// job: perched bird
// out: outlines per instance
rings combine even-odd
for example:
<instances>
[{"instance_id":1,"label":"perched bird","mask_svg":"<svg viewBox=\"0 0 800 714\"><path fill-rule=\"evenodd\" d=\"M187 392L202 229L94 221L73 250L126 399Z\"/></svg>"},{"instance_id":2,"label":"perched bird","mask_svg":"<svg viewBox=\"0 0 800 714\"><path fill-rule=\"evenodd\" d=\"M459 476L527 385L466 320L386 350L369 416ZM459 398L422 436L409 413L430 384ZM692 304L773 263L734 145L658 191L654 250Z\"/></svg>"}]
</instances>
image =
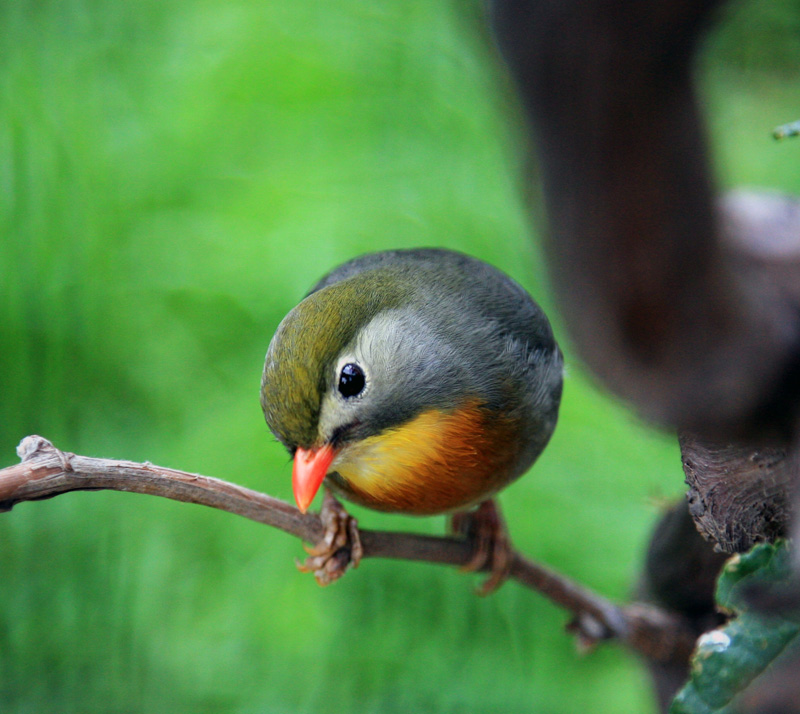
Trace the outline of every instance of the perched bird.
<instances>
[{"instance_id":1,"label":"perched bird","mask_svg":"<svg viewBox=\"0 0 800 714\"><path fill-rule=\"evenodd\" d=\"M439 249L395 250L366 255L345 263L322 278L280 324L267 352L261 387L261 402L268 426L294 457L293 488L298 507L305 513L322 483L346 499L376 510L422 515L461 512L488 501L495 493L525 472L543 450L555 428L562 387L563 360L546 316L525 290L496 268L466 255ZM322 514L329 530L308 564L321 582L342 574L332 555L358 533L341 506L327 491ZM491 522L497 518L490 504L478 509ZM360 556L360 544L352 546L354 565Z\"/></svg>"}]
</instances>

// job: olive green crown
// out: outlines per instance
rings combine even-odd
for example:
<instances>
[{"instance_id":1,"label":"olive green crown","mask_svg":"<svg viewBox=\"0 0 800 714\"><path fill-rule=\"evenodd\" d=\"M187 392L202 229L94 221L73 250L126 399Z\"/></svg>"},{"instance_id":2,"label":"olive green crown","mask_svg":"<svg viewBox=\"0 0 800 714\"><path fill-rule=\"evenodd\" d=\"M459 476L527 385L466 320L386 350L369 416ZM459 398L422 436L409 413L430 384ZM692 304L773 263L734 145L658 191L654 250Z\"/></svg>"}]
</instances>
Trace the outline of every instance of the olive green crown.
<instances>
[{"instance_id":1,"label":"olive green crown","mask_svg":"<svg viewBox=\"0 0 800 714\"><path fill-rule=\"evenodd\" d=\"M261 403L267 423L278 439L291 451L298 446L310 447L320 439L317 432L322 397L331 378L331 370L337 357L353 340L360 328L381 311L397 306L401 302L403 292L391 279L388 271L379 270L358 275L310 294L286 316L279 326L267 352L261 386Z\"/></svg>"}]
</instances>

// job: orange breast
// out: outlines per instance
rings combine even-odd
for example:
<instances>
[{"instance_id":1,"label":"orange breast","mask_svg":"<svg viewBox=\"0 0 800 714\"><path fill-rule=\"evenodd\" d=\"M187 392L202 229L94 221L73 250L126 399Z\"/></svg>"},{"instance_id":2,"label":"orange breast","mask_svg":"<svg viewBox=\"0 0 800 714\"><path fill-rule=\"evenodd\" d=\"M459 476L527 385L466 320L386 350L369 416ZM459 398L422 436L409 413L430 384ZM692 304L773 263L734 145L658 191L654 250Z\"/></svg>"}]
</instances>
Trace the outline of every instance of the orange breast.
<instances>
[{"instance_id":1,"label":"orange breast","mask_svg":"<svg viewBox=\"0 0 800 714\"><path fill-rule=\"evenodd\" d=\"M451 411L432 410L421 414L402 426L350 445L343 449L332 464L327 478L332 487L350 500L377 510L422 514L442 513L460 509L489 497L513 478L518 454L518 425L497 417L473 401L461 408Z\"/></svg>"}]
</instances>

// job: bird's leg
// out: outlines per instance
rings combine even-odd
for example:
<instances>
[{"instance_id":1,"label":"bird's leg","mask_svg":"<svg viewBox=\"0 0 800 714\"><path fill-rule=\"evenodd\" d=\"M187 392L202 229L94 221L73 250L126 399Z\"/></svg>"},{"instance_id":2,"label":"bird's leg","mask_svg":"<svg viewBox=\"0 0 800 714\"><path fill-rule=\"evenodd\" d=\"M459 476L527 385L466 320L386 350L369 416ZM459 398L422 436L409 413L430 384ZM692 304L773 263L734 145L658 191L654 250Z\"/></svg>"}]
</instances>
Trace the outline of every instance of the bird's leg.
<instances>
[{"instance_id":1,"label":"bird's leg","mask_svg":"<svg viewBox=\"0 0 800 714\"><path fill-rule=\"evenodd\" d=\"M357 567L363 555L363 549L355 518L349 515L345 509L326 487L320 516L324 529L323 538L313 547L303 546L310 557L302 563L298 562L297 567L303 572L313 572L318 583L324 587L342 576L349 567Z\"/></svg>"},{"instance_id":2,"label":"bird's leg","mask_svg":"<svg viewBox=\"0 0 800 714\"><path fill-rule=\"evenodd\" d=\"M470 512L460 512L453 515L450 526L453 532L464 535L474 543L474 553L470 561L462 567L462 571L473 572L488 569L490 574L486 581L478 588L478 594L487 595L493 592L509 577L512 560L512 550L509 536L504 519L497 504L492 498L481 503L477 510Z\"/></svg>"}]
</instances>

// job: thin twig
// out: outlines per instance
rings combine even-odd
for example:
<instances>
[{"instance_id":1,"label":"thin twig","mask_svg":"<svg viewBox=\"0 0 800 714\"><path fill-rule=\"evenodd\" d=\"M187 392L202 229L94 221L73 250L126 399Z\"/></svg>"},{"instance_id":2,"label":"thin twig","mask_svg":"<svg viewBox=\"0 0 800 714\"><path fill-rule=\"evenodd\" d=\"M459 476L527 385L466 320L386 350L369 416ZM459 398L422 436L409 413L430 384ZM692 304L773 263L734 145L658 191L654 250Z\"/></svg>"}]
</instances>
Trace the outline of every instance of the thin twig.
<instances>
[{"instance_id":1,"label":"thin twig","mask_svg":"<svg viewBox=\"0 0 800 714\"><path fill-rule=\"evenodd\" d=\"M86 457L61 451L41 436L27 436L16 449L22 463L0 470L0 511L8 511L19 503L50 498L66 492L81 490L112 490L142 493L213 507L280 529L310 543L315 543L323 536L323 527L317 514L305 514L279 499L218 479L143 463ZM510 577L543 595L575 616L571 628L577 631L582 642L588 645L607 639L618 639L650 660L663 662L686 661L694 645L695 635L684 621L661 609L635 603L622 608L561 575L514 552ZM438 537L396 532L360 530L365 557L391 558L463 566L473 557L470 541L453 537Z\"/></svg>"}]
</instances>

